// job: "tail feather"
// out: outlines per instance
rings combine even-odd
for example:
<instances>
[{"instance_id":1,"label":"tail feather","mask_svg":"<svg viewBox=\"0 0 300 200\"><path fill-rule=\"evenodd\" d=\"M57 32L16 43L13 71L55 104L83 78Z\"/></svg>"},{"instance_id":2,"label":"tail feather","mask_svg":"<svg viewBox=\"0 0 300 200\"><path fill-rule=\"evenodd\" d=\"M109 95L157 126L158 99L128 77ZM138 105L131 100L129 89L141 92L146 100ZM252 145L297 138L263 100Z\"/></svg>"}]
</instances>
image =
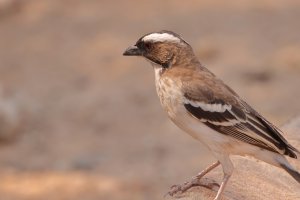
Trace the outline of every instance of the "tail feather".
<instances>
[{"instance_id":1,"label":"tail feather","mask_svg":"<svg viewBox=\"0 0 300 200\"><path fill-rule=\"evenodd\" d=\"M294 169L290 166L288 166L284 164L280 164L283 169L288 173L300 184L300 173Z\"/></svg>"},{"instance_id":2,"label":"tail feather","mask_svg":"<svg viewBox=\"0 0 300 200\"><path fill-rule=\"evenodd\" d=\"M297 148L296 151L297 158L300 162L300 152Z\"/></svg>"},{"instance_id":3,"label":"tail feather","mask_svg":"<svg viewBox=\"0 0 300 200\"><path fill-rule=\"evenodd\" d=\"M286 150L285 154L291 157L291 158L298 159L300 160L300 151L294 147L290 145L289 145Z\"/></svg>"}]
</instances>

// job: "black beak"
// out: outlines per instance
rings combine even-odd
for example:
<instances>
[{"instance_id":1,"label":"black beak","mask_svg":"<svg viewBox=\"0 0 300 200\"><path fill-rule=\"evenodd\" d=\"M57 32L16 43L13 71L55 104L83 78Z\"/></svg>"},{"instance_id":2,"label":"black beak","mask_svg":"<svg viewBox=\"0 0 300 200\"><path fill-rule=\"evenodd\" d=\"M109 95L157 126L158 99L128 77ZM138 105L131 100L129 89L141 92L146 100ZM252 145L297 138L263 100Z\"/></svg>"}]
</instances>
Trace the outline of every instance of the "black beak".
<instances>
[{"instance_id":1,"label":"black beak","mask_svg":"<svg viewBox=\"0 0 300 200\"><path fill-rule=\"evenodd\" d=\"M140 56L142 55L142 51L136 46L132 46L128 48L127 48L125 52L122 54L125 56Z\"/></svg>"}]
</instances>

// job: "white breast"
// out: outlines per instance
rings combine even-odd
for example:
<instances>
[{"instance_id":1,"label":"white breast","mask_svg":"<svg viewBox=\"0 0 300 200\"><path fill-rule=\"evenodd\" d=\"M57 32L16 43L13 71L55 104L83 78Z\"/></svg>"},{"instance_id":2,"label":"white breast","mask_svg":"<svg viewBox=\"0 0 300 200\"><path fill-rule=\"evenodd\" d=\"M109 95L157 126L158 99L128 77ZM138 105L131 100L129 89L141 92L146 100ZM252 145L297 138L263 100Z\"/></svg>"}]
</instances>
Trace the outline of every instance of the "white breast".
<instances>
[{"instance_id":1,"label":"white breast","mask_svg":"<svg viewBox=\"0 0 300 200\"><path fill-rule=\"evenodd\" d=\"M155 81L157 93L161 103L164 109L172 119L173 118L175 117L178 111L178 109L177 111L178 105L182 104L183 96L182 91L181 93L180 85L176 82L170 78L165 76L161 76L163 68L154 67L155 75Z\"/></svg>"}]
</instances>

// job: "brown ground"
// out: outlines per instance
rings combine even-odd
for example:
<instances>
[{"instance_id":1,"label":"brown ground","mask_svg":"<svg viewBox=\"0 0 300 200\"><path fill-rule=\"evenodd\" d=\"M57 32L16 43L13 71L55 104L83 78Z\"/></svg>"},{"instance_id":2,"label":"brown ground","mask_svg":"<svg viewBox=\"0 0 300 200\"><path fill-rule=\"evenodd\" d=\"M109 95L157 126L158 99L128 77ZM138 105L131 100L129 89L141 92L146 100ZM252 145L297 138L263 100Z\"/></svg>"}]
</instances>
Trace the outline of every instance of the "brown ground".
<instances>
[{"instance_id":1,"label":"brown ground","mask_svg":"<svg viewBox=\"0 0 300 200\"><path fill-rule=\"evenodd\" d=\"M171 123L161 109L155 93L152 68L143 59L122 57L123 50L143 34L152 31L167 29L180 33L192 45L204 64L216 74L221 77L251 104L268 118L279 125L300 112L300 24L300 3L296 1L247 0L243 1L205 1L155 0L150 1L58 0L15 0L16 4L3 3L11 0L2 0L0 12L0 82L5 98L11 99L12 105L19 109L19 121L22 125L22 133L12 142L1 147L0 156L0 200L73 199L112 199L134 200L139 199L160 199L172 184L185 181L214 159L195 141L184 134Z\"/></svg>"}]
</instances>

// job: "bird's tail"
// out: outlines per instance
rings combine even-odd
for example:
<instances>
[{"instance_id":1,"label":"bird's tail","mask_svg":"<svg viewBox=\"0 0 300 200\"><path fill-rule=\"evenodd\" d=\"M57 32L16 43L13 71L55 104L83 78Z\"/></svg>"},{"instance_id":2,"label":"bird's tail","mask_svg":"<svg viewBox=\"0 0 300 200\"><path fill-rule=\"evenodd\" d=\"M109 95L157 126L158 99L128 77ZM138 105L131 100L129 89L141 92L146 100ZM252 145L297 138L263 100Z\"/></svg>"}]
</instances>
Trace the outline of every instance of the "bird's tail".
<instances>
[{"instance_id":1,"label":"bird's tail","mask_svg":"<svg viewBox=\"0 0 300 200\"><path fill-rule=\"evenodd\" d=\"M255 154L255 157L266 162L275 166L283 169L289 174L300 184L300 174L288 161L285 157L285 156L280 154L269 151L260 151ZM299 156L294 158L299 159L296 161L300 161L300 157Z\"/></svg>"},{"instance_id":2,"label":"bird's tail","mask_svg":"<svg viewBox=\"0 0 300 200\"><path fill-rule=\"evenodd\" d=\"M296 158L300 163L300 151L296 150L296 151L297 158Z\"/></svg>"},{"instance_id":3,"label":"bird's tail","mask_svg":"<svg viewBox=\"0 0 300 200\"><path fill-rule=\"evenodd\" d=\"M286 161L287 162L280 162L280 166L288 173L300 184L300 173L292 166ZM299 160L299 157L298 158Z\"/></svg>"},{"instance_id":4,"label":"bird's tail","mask_svg":"<svg viewBox=\"0 0 300 200\"><path fill-rule=\"evenodd\" d=\"M287 147L288 152L289 153L285 154L295 159L298 159L300 162L300 151L291 145L289 143Z\"/></svg>"}]
</instances>

